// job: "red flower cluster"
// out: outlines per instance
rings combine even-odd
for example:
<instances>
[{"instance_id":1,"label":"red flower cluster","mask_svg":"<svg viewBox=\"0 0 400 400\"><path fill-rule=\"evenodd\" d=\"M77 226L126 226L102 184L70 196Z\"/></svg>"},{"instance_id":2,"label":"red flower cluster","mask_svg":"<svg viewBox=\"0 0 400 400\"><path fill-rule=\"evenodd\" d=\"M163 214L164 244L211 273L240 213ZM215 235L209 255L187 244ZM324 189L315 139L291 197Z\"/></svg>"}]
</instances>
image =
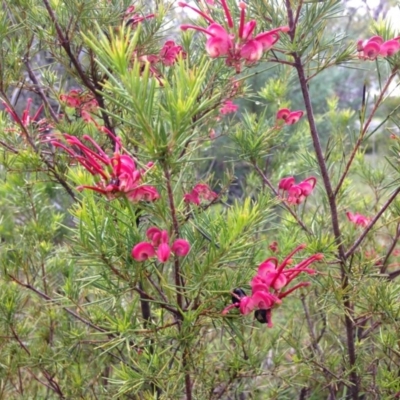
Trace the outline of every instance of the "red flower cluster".
<instances>
[{"instance_id":1,"label":"red flower cluster","mask_svg":"<svg viewBox=\"0 0 400 400\"><path fill-rule=\"evenodd\" d=\"M98 102L94 97L92 93L82 93L82 91L78 89L73 89L68 92L68 94L64 94L60 95L60 101L64 103L69 107L76 108L86 112L93 112L97 111L98 107Z\"/></svg>"},{"instance_id":2,"label":"red flower cluster","mask_svg":"<svg viewBox=\"0 0 400 400\"><path fill-rule=\"evenodd\" d=\"M374 60L378 58L378 56L387 57L391 56L398 52L400 49L399 37L386 41L384 41L382 37L378 36L374 36L369 39L365 41L361 40L357 41L357 50L361 59L365 59Z\"/></svg>"},{"instance_id":3,"label":"red flower cluster","mask_svg":"<svg viewBox=\"0 0 400 400\"><path fill-rule=\"evenodd\" d=\"M323 259L323 254L315 254L291 268L285 269L292 262L291 257L299 251L307 247L304 244L299 246L286 257L279 266L278 261L275 257L269 258L259 265L257 273L250 283L252 290L252 296L243 295L238 297L237 300L223 310L224 315L233 308L239 308L241 314L247 315L254 310L265 310L268 327L272 327L271 313L273 308L282 303L282 299L299 288L310 285L310 282L302 282L286 290L287 286L301 273L304 272L311 275L316 271L307 267L312 263Z\"/></svg>"},{"instance_id":4,"label":"red flower cluster","mask_svg":"<svg viewBox=\"0 0 400 400\"><path fill-rule=\"evenodd\" d=\"M201 201L210 201L210 202L216 199L218 195L210 189L208 185L206 184L197 184L190 193L185 194L184 197L184 201L188 203L194 203L192 204L200 205Z\"/></svg>"},{"instance_id":5,"label":"red flower cluster","mask_svg":"<svg viewBox=\"0 0 400 400\"><path fill-rule=\"evenodd\" d=\"M279 183L278 187L278 191L285 200L290 204L300 204L307 197L311 194L316 184L316 177L310 177L306 179L298 184L295 184L295 177L288 177L282 179Z\"/></svg>"},{"instance_id":6,"label":"red flower cluster","mask_svg":"<svg viewBox=\"0 0 400 400\"><path fill-rule=\"evenodd\" d=\"M177 46L173 40L169 40L167 41L166 41L159 54L159 61L163 63L166 66L172 66L178 59L180 55L181 55L184 60L186 57L186 52L183 51L182 46L178 45Z\"/></svg>"},{"instance_id":7,"label":"red flower cluster","mask_svg":"<svg viewBox=\"0 0 400 400\"><path fill-rule=\"evenodd\" d=\"M154 54L137 56L139 55L135 51L133 55L133 59L137 59L140 63L144 70L145 63L150 63L149 69L151 73L159 82L162 87L163 83L161 80L162 74L158 68L157 69L157 64L161 63L165 66L172 66L178 61L179 57L186 58L186 52L183 51L182 46L178 45L177 46L173 40L167 40L158 55Z\"/></svg>"},{"instance_id":8,"label":"red flower cluster","mask_svg":"<svg viewBox=\"0 0 400 400\"><path fill-rule=\"evenodd\" d=\"M277 122L282 121L284 121L284 124L289 125L291 125L297 123L300 119L303 116L304 112L299 110L297 111L292 111L292 113L289 109L286 108L278 110L276 117Z\"/></svg>"},{"instance_id":9,"label":"red flower cluster","mask_svg":"<svg viewBox=\"0 0 400 400\"><path fill-rule=\"evenodd\" d=\"M142 184L142 178L146 171L137 169L134 159L130 155L121 154L119 138L113 137L116 144L116 149L113 157L109 157L95 140L86 134L81 138L91 144L91 147L86 146L77 137L66 134L63 134L63 141L51 139L51 144L64 150L94 176L98 176L100 179L95 186L80 186L77 190L90 189L105 195L110 199L124 195L130 200L136 202L143 200L146 201L153 201L159 198L159 194L154 187ZM154 164L149 163L148 169Z\"/></svg>"},{"instance_id":10,"label":"red flower cluster","mask_svg":"<svg viewBox=\"0 0 400 400\"><path fill-rule=\"evenodd\" d=\"M146 235L150 242L140 242L133 247L131 254L134 259L141 262L146 260L149 258L156 256L161 263L167 262L172 252L175 256L182 257L186 256L190 250L190 244L186 240L178 238L173 242L172 246L169 245L170 239L167 231L162 231L156 227L152 227L147 230Z\"/></svg>"},{"instance_id":11,"label":"red flower cluster","mask_svg":"<svg viewBox=\"0 0 400 400\"><path fill-rule=\"evenodd\" d=\"M239 107L229 100L226 100L223 104L223 105L220 109L220 114L225 115L231 113L233 113L237 111Z\"/></svg>"},{"instance_id":12,"label":"red flower cluster","mask_svg":"<svg viewBox=\"0 0 400 400\"><path fill-rule=\"evenodd\" d=\"M370 220L371 219L361 214L356 213L354 214L350 212L346 212L346 213L348 220L358 226L365 227L369 224Z\"/></svg>"},{"instance_id":13,"label":"red flower cluster","mask_svg":"<svg viewBox=\"0 0 400 400\"><path fill-rule=\"evenodd\" d=\"M272 48L275 43L279 40L280 32L289 32L289 27L285 26L279 27L270 31L263 32L253 37L253 33L256 27L256 20L251 20L246 23L246 4L243 2L238 3L241 10L238 32L234 32L234 23L229 9L226 0L220 0L221 5L224 10L227 22L228 30L212 19L209 15L198 9L194 8L185 2L179 2L178 5L192 9L206 20L210 25L205 29L201 27L192 25L181 25L181 30L193 29L201 32L207 35L206 50L211 58L226 57L226 65L232 65L236 67L237 72L240 72L242 59L247 63L253 63L260 60L264 52Z\"/></svg>"}]
</instances>

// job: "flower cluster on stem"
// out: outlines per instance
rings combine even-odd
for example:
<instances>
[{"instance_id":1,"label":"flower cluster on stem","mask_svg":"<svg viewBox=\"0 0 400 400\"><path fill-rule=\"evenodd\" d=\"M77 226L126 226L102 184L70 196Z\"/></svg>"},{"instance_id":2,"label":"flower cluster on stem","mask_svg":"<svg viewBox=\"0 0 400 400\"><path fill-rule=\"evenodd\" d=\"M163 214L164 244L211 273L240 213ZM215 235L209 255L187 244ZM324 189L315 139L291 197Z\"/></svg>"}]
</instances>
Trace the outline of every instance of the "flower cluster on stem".
<instances>
[{"instance_id":1,"label":"flower cluster on stem","mask_svg":"<svg viewBox=\"0 0 400 400\"><path fill-rule=\"evenodd\" d=\"M242 294L233 293L235 301L223 310L224 315L228 313L232 308L239 308L240 313L244 315L251 313L254 310L264 310L265 314L265 320L269 328L273 326L271 317L272 309L281 304L283 299L290 294L301 287L309 286L311 282L301 282L288 289L288 285L300 274L304 272L310 275L314 274L316 270L308 268L312 263L323 259L323 255L319 253L312 255L295 266L291 268L286 267L292 263L291 257L298 252L307 246L303 244L294 249L279 265L278 258L272 257L267 259L259 265L257 273L253 278L250 283L252 291L252 295L248 296L241 290Z\"/></svg>"},{"instance_id":2,"label":"flower cluster on stem","mask_svg":"<svg viewBox=\"0 0 400 400\"><path fill-rule=\"evenodd\" d=\"M370 218L358 213L353 213L349 211L350 212L346 212L346 217L347 215L348 220L356 225L361 227L365 227L369 224L370 220Z\"/></svg>"},{"instance_id":3,"label":"flower cluster on stem","mask_svg":"<svg viewBox=\"0 0 400 400\"><path fill-rule=\"evenodd\" d=\"M172 252L175 256L184 257L190 252L190 243L184 239L178 238L170 246L170 238L168 232L165 230L161 230L156 227L152 227L147 230L146 235L149 241L140 242L133 247L131 254L135 260L141 262L153 257L157 257L160 262L164 263L168 261Z\"/></svg>"},{"instance_id":4,"label":"flower cluster on stem","mask_svg":"<svg viewBox=\"0 0 400 400\"><path fill-rule=\"evenodd\" d=\"M52 138L50 142L53 146L61 148L93 175L99 179L94 186L83 185L78 187L77 190L89 189L105 195L110 199L123 195L133 202L144 201L154 201L159 198L159 194L156 188L142 183L143 177L146 173L153 165L153 163L149 163L146 170L137 169L135 160L130 155L122 154L120 139L107 130L108 134L112 136L116 144L114 155L110 158L97 142L91 137L83 134L82 139L89 144L85 145L79 138L65 133L60 140Z\"/></svg>"},{"instance_id":5,"label":"flower cluster on stem","mask_svg":"<svg viewBox=\"0 0 400 400\"><path fill-rule=\"evenodd\" d=\"M240 11L240 16L239 23L235 25L229 8L227 4L226 0L219 0L225 14L227 28L218 23L206 13L193 7L185 2L179 2L179 6L189 8L197 13L207 21L209 25L206 29L199 26L185 24L180 26L182 30L193 29L201 32L207 35L206 48L207 53L213 58L225 57L227 65L235 66L237 72L240 72L242 61L249 64L259 61L264 53L272 48L279 39L281 32L289 32L289 27L285 26L279 27L266 32L262 32L257 35L253 36L257 24L255 20L246 21L246 5L243 1L239 3Z\"/></svg>"},{"instance_id":6,"label":"flower cluster on stem","mask_svg":"<svg viewBox=\"0 0 400 400\"><path fill-rule=\"evenodd\" d=\"M192 203L196 205L200 205L201 201L206 201L210 202L216 199L218 196L216 193L211 190L207 184L196 184L195 186L190 193L186 193L184 196L184 201L188 203Z\"/></svg>"},{"instance_id":7,"label":"flower cluster on stem","mask_svg":"<svg viewBox=\"0 0 400 400\"><path fill-rule=\"evenodd\" d=\"M300 110L294 111L290 111L289 109L286 108L278 110L276 117L277 125L282 124L282 122L287 125L292 125L296 123L300 120L304 113L304 112Z\"/></svg>"},{"instance_id":8,"label":"flower cluster on stem","mask_svg":"<svg viewBox=\"0 0 400 400\"><path fill-rule=\"evenodd\" d=\"M297 205L304 201L312 192L316 184L316 177L310 177L297 184L295 182L295 177L287 177L282 179L279 183L278 187L278 191L282 197L288 202L286 203Z\"/></svg>"},{"instance_id":9,"label":"flower cluster on stem","mask_svg":"<svg viewBox=\"0 0 400 400\"><path fill-rule=\"evenodd\" d=\"M380 36L374 36L369 39L364 41L360 39L357 43L357 50L359 53L359 58L366 60L376 60L379 56L384 57L389 57L397 53L400 49L400 37L397 37L390 40L386 41Z\"/></svg>"}]
</instances>

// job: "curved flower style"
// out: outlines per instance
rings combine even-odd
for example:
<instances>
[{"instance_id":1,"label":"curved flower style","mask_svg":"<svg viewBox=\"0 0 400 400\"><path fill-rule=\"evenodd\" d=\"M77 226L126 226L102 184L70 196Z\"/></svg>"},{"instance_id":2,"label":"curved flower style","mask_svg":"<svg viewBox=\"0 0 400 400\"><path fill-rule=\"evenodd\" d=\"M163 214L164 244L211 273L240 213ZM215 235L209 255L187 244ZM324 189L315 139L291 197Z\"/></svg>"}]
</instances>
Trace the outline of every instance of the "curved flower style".
<instances>
[{"instance_id":1,"label":"curved flower style","mask_svg":"<svg viewBox=\"0 0 400 400\"><path fill-rule=\"evenodd\" d=\"M223 315L227 314L232 308L239 308L240 313L244 315L248 314L254 310L256 311L255 316L258 321L267 323L268 327L272 327L271 313L273 308L282 303L282 300L291 293L301 287L309 286L311 282L301 282L292 287L287 289L287 287L297 276L303 272L312 275L316 271L307 267L313 263L322 259L324 254L315 254L304 260L292 268L285 268L292 262L291 257L298 252L306 247L304 243L292 251L283 261L280 266L276 257L269 258L259 265L257 273L250 283L252 290L252 296L247 296L242 289L234 289L232 296L232 304L227 307L222 311Z\"/></svg>"},{"instance_id":2,"label":"curved flower style","mask_svg":"<svg viewBox=\"0 0 400 400\"><path fill-rule=\"evenodd\" d=\"M135 15L135 7L136 6L132 5L126 9L124 16L124 20L128 26L129 24L133 26L134 26L143 21L147 19L155 18L155 14L149 14L145 16L142 16L136 13Z\"/></svg>"},{"instance_id":3,"label":"curved flower style","mask_svg":"<svg viewBox=\"0 0 400 400\"><path fill-rule=\"evenodd\" d=\"M296 185L294 177L288 177L282 179L279 183L278 187L278 191L281 195L289 204L293 204L297 205L304 201L312 192L316 184L316 177L310 177Z\"/></svg>"},{"instance_id":4,"label":"curved flower style","mask_svg":"<svg viewBox=\"0 0 400 400\"><path fill-rule=\"evenodd\" d=\"M289 32L289 26L284 26L276 28L270 31L263 32L253 37L253 33L256 27L256 20L246 21L246 5L243 1L239 3L240 11L240 18L238 26L238 31L234 33L234 25L231 13L227 4L226 0L219 0L224 11L226 18L228 27L226 28L216 22L208 15L202 11L193 7L185 2L180 2L177 4L183 8L187 7L194 11L204 18L210 24L206 29L193 25L181 25L181 30L193 29L201 32L207 35L206 48L207 53L213 58L226 57L226 63L231 66L235 66L237 72L240 73L242 60L249 65L260 60L264 52L270 50L279 39L281 32Z\"/></svg>"},{"instance_id":5,"label":"curved flower style","mask_svg":"<svg viewBox=\"0 0 400 400\"><path fill-rule=\"evenodd\" d=\"M110 199L124 195L130 200L134 202L142 201L154 201L159 198L159 194L155 187L142 184L142 178L146 171L137 169L134 159L130 155L121 154L120 149L120 139L116 137L109 131L105 128L110 136L112 136L116 144L116 149L113 157L109 157L95 140L87 135L83 135L82 139L91 144L91 147L86 146L77 137L65 134L63 136L64 141L50 139L51 144L64 150L87 170L93 175L100 178L95 186L79 186L77 190L89 189L105 195ZM152 164L147 166L150 168Z\"/></svg>"},{"instance_id":6,"label":"curved flower style","mask_svg":"<svg viewBox=\"0 0 400 400\"><path fill-rule=\"evenodd\" d=\"M192 191L191 192L184 195L184 201L188 203L192 203L198 205L200 205L201 201L211 201L215 200L218 196L216 193L211 190L207 184L196 184Z\"/></svg>"},{"instance_id":7,"label":"curved flower style","mask_svg":"<svg viewBox=\"0 0 400 400\"><path fill-rule=\"evenodd\" d=\"M153 257L156 256L161 263L165 263L169 260L171 253L178 257L185 257L190 251L190 243L184 239L177 238L170 247L170 239L167 231L163 230L163 231L156 227L151 227L146 231L146 236L150 242L140 242L133 247L131 254L135 260L141 262Z\"/></svg>"},{"instance_id":8,"label":"curved flower style","mask_svg":"<svg viewBox=\"0 0 400 400\"><path fill-rule=\"evenodd\" d=\"M374 60L378 58L378 56L387 57L391 56L398 52L400 49L399 37L394 38L385 42L383 38L379 36L374 36L369 39L365 41L359 40L357 44L357 50L359 53L359 58L367 60Z\"/></svg>"},{"instance_id":9,"label":"curved flower style","mask_svg":"<svg viewBox=\"0 0 400 400\"><path fill-rule=\"evenodd\" d=\"M5 111L9 114L15 122L20 123L25 127L28 127L31 123L32 121L40 123L39 122L41 121L37 121L39 116L43 109L43 104L38 108L35 114L31 118L30 114L30 110L32 102L32 98L28 98L27 101L25 110L23 112L21 117L18 117L18 116L12 108L4 101L2 101L3 106L5 107Z\"/></svg>"},{"instance_id":10,"label":"curved flower style","mask_svg":"<svg viewBox=\"0 0 400 400\"><path fill-rule=\"evenodd\" d=\"M304 113L304 112L300 110L294 111L290 111L289 109L286 108L278 110L276 117L277 122L282 121L284 121L284 124L288 125L292 125L296 123L300 120Z\"/></svg>"},{"instance_id":11,"label":"curved flower style","mask_svg":"<svg viewBox=\"0 0 400 400\"><path fill-rule=\"evenodd\" d=\"M353 223L358 226L365 227L369 224L370 220L371 219L361 214L356 213L354 214L350 212L346 212L346 215L349 221Z\"/></svg>"}]
</instances>

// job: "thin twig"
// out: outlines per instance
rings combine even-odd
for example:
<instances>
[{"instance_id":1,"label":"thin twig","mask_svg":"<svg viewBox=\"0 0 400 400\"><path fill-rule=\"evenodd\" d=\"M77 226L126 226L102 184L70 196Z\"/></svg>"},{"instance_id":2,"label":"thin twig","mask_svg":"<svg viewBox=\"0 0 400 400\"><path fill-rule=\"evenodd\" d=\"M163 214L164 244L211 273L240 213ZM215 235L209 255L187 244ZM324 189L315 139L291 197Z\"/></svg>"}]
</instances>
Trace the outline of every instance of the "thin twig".
<instances>
[{"instance_id":1,"label":"thin twig","mask_svg":"<svg viewBox=\"0 0 400 400\"><path fill-rule=\"evenodd\" d=\"M393 193L382 207L378 213L376 215L371 221L359 237L345 254L345 259L348 259L355 251L362 242L366 236L381 216L394 200L399 193L400 191L400 187L393 192Z\"/></svg>"},{"instance_id":2,"label":"thin twig","mask_svg":"<svg viewBox=\"0 0 400 400\"><path fill-rule=\"evenodd\" d=\"M392 81L397 74L397 69L392 71L392 72L382 90L363 128L359 136L355 145L341 177L334 192L334 194L336 197L345 179L349 172L352 163L358 150L375 114L383 99L383 97L389 86Z\"/></svg>"},{"instance_id":3,"label":"thin twig","mask_svg":"<svg viewBox=\"0 0 400 400\"><path fill-rule=\"evenodd\" d=\"M35 86L35 88L38 94L46 105L46 107L54 121L57 123L59 122L58 116L57 115L54 111L50 104L46 95L41 87L41 86L29 63L29 57L27 56L24 63L26 67L29 77Z\"/></svg>"},{"instance_id":4,"label":"thin twig","mask_svg":"<svg viewBox=\"0 0 400 400\"><path fill-rule=\"evenodd\" d=\"M398 242L398 240L400 236L400 222L398 222L397 225L396 229L396 233L393 239L393 241L390 247L389 248L387 253L382 263L382 266L380 271L383 275L386 271L388 266L387 264L388 260L395 248Z\"/></svg>"}]
</instances>

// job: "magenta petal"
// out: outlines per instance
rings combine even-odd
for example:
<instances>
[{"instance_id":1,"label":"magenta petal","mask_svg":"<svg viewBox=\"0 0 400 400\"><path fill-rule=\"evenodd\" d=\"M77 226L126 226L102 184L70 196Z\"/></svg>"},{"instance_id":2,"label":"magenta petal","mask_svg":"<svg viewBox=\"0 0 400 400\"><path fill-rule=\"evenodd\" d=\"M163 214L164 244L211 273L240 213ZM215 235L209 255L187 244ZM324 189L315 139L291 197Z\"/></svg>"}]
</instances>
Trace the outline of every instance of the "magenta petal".
<instances>
[{"instance_id":1,"label":"magenta petal","mask_svg":"<svg viewBox=\"0 0 400 400\"><path fill-rule=\"evenodd\" d=\"M288 190L293 186L295 182L295 178L293 177L288 177L281 179L281 181L279 183L278 188L281 190L287 191Z\"/></svg>"},{"instance_id":2,"label":"magenta petal","mask_svg":"<svg viewBox=\"0 0 400 400\"><path fill-rule=\"evenodd\" d=\"M172 248L173 253L177 256L182 257L186 256L189 252L191 247L188 241L187 241L183 239L178 239L173 243Z\"/></svg>"},{"instance_id":3,"label":"magenta petal","mask_svg":"<svg viewBox=\"0 0 400 400\"><path fill-rule=\"evenodd\" d=\"M261 59L263 52L263 47L262 43L256 40L249 40L242 48L240 52L240 56L244 59L249 62L255 62Z\"/></svg>"},{"instance_id":4,"label":"magenta petal","mask_svg":"<svg viewBox=\"0 0 400 400\"><path fill-rule=\"evenodd\" d=\"M284 120L284 121L288 118L290 114L290 110L288 108L284 108L279 110L278 111L276 115L276 119L279 120Z\"/></svg>"},{"instance_id":5,"label":"magenta petal","mask_svg":"<svg viewBox=\"0 0 400 400\"><path fill-rule=\"evenodd\" d=\"M228 42L225 38L217 37L212 37L207 40L206 45L206 50L210 57L215 58L226 55L228 53L230 46L230 42Z\"/></svg>"},{"instance_id":6,"label":"magenta petal","mask_svg":"<svg viewBox=\"0 0 400 400\"><path fill-rule=\"evenodd\" d=\"M133 247L131 254L133 258L137 261L144 261L151 257L155 256L155 251L153 246L150 243L146 242L141 242L139 243Z\"/></svg>"},{"instance_id":7,"label":"magenta petal","mask_svg":"<svg viewBox=\"0 0 400 400\"><path fill-rule=\"evenodd\" d=\"M392 39L392 40L387 41L381 45L380 50L380 55L385 56L383 57L391 56L398 52L400 49L400 43L396 40Z\"/></svg>"},{"instance_id":8,"label":"magenta petal","mask_svg":"<svg viewBox=\"0 0 400 400\"><path fill-rule=\"evenodd\" d=\"M248 314L253 311L253 310L256 306L252 298L253 297L248 297L246 296L241 299L239 307L240 311L240 313L244 315Z\"/></svg>"},{"instance_id":9,"label":"magenta petal","mask_svg":"<svg viewBox=\"0 0 400 400\"><path fill-rule=\"evenodd\" d=\"M291 125L297 123L303 115L305 113L302 111L294 111L289 114L290 115L286 118L285 122L287 125Z\"/></svg>"},{"instance_id":10,"label":"magenta petal","mask_svg":"<svg viewBox=\"0 0 400 400\"><path fill-rule=\"evenodd\" d=\"M162 263L163 263L167 262L170 256L171 250L168 244L166 243L161 243L158 248L156 253L157 255L158 260Z\"/></svg>"},{"instance_id":11,"label":"magenta petal","mask_svg":"<svg viewBox=\"0 0 400 400\"><path fill-rule=\"evenodd\" d=\"M364 46L363 51L364 51L364 55L371 60L375 60L378 56L380 51L381 46L376 42L374 41L368 41L368 43Z\"/></svg>"}]
</instances>

